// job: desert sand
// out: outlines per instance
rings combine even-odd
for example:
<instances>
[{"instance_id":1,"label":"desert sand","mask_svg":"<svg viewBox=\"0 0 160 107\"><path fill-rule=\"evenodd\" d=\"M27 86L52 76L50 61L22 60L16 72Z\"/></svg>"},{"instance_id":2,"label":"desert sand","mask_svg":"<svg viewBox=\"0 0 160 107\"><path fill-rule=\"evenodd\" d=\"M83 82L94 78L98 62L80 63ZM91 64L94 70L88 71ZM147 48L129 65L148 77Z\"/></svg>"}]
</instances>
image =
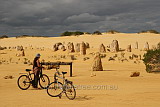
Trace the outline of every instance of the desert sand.
<instances>
[{"instance_id":1,"label":"desert sand","mask_svg":"<svg viewBox=\"0 0 160 107\"><path fill-rule=\"evenodd\" d=\"M10 49L0 50L0 60L3 64L0 64L0 107L31 107L35 106L42 107L69 107L73 106L80 107L141 107L160 107L160 74L150 73L146 73L145 66L142 60L135 60L137 59L130 60L128 57L133 54L139 55L143 56L146 51L143 51L144 46L147 41L151 47L157 45L160 41L160 34L152 34L148 33L136 34L137 33L127 34L119 33L117 34L89 35L76 36L64 37L50 37L46 38L40 37L15 38L15 37L3 39L0 39L0 46L5 47L15 47L21 44L25 49L25 56L20 56L18 57L15 55L21 53L15 49ZM33 65L24 64L24 58L26 58L32 62L33 58L35 57L36 53L41 53L41 60L43 59L46 61L57 62L55 61L73 62L73 77L69 77L69 68L68 66L61 66L60 71L67 71L68 73L65 77L71 80L75 85L88 86L100 86L102 85L107 86L107 89L95 89L91 88L87 89L85 87L76 90L77 94L75 100L68 100L64 94L61 99L56 97L52 97L48 96L46 90L36 90L31 87L27 90L22 90L18 88L17 84L17 80L21 73L25 73L25 69L31 69ZM106 57L102 59L103 71L96 71L92 72L91 67L93 60L94 56L89 53L95 53L99 51L99 46L103 43L106 47L114 40L118 40L121 49L126 49L128 45L132 44L132 52L123 51L127 60L123 62L116 59L113 61L108 61L108 59L116 54L120 57L121 52L116 53L106 52ZM60 42L66 44L69 42L77 43L81 43L82 41L90 43L90 47L91 48L87 49L87 54L84 56L77 53L71 53L60 51L54 52L52 48L55 43ZM43 74L44 73L49 76L51 81L53 81L53 75L55 71L54 69L51 70L44 70ZM140 77L130 77L131 72L140 72ZM134 49L135 42L137 41L139 45L139 49ZM4 77L9 75L13 76L13 79L4 79ZM70 55L74 55L76 58L76 60L71 60ZM64 59L59 57L64 54L67 57ZM87 60L82 60L86 57L90 58ZM90 76L93 72L96 76Z\"/></svg>"}]
</instances>

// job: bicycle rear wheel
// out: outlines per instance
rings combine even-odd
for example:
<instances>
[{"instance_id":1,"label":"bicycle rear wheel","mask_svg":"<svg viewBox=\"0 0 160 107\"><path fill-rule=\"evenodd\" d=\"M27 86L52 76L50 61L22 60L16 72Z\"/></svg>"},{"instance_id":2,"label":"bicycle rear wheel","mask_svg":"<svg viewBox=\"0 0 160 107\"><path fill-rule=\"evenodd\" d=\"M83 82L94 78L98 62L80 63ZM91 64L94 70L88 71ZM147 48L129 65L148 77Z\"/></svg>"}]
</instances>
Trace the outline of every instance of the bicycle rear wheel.
<instances>
[{"instance_id":1,"label":"bicycle rear wheel","mask_svg":"<svg viewBox=\"0 0 160 107\"><path fill-rule=\"evenodd\" d=\"M61 82L52 82L52 83L48 85L47 90L47 94L52 97L58 97L63 91L63 86Z\"/></svg>"},{"instance_id":2,"label":"bicycle rear wheel","mask_svg":"<svg viewBox=\"0 0 160 107\"><path fill-rule=\"evenodd\" d=\"M71 100L74 100L76 96L76 91L73 85L71 84L73 83L68 83L66 84L65 93L67 98Z\"/></svg>"},{"instance_id":3,"label":"bicycle rear wheel","mask_svg":"<svg viewBox=\"0 0 160 107\"><path fill-rule=\"evenodd\" d=\"M42 74L42 76L40 76L39 84L42 89L46 89L49 84L50 84L50 80L48 76L46 74Z\"/></svg>"},{"instance_id":4,"label":"bicycle rear wheel","mask_svg":"<svg viewBox=\"0 0 160 107\"><path fill-rule=\"evenodd\" d=\"M30 78L26 75L22 75L18 78L17 83L19 88L23 90L27 90L30 86L31 85L30 80Z\"/></svg>"}]
</instances>

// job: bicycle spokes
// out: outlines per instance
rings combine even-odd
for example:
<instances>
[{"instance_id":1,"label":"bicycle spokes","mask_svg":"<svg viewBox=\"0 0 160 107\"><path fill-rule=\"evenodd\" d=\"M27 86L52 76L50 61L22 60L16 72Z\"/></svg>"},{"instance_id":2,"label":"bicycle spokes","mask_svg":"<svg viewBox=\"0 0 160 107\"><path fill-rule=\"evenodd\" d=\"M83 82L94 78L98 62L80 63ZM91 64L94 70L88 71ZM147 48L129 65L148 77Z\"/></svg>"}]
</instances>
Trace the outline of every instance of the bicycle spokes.
<instances>
[{"instance_id":1,"label":"bicycle spokes","mask_svg":"<svg viewBox=\"0 0 160 107\"><path fill-rule=\"evenodd\" d=\"M47 91L48 95L50 95L52 97L56 97L60 95L63 91L62 87L63 89L62 83L58 82L53 82L48 86Z\"/></svg>"},{"instance_id":2,"label":"bicycle spokes","mask_svg":"<svg viewBox=\"0 0 160 107\"><path fill-rule=\"evenodd\" d=\"M45 82L45 79L42 77L41 76L42 82Z\"/></svg>"},{"instance_id":3,"label":"bicycle spokes","mask_svg":"<svg viewBox=\"0 0 160 107\"><path fill-rule=\"evenodd\" d=\"M30 80L28 76L26 75L21 75L18 79L18 81L17 82L20 89L25 90L29 88L31 83L30 84Z\"/></svg>"},{"instance_id":4,"label":"bicycle spokes","mask_svg":"<svg viewBox=\"0 0 160 107\"><path fill-rule=\"evenodd\" d=\"M75 88L74 87L71 83L67 83L67 87L66 88L65 93L68 99L73 100L75 98L76 94Z\"/></svg>"}]
</instances>

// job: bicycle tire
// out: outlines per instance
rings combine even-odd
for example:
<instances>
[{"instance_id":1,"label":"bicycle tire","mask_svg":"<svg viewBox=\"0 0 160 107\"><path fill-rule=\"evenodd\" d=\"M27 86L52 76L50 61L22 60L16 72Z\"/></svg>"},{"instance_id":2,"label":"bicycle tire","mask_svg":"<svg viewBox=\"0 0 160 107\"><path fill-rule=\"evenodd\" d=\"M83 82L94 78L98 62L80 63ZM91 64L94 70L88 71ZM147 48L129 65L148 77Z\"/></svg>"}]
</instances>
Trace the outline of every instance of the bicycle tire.
<instances>
[{"instance_id":1,"label":"bicycle tire","mask_svg":"<svg viewBox=\"0 0 160 107\"><path fill-rule=\"evenodd\" d=\"M70 100L74 100L76 96L76 92L75 88L71 83L67 83L66 89L65 92L66 97Z\"/></svg>"},{"instance_id":2,"label":"bicycle tire","mask_svg":"<svg viewBox=\"0 0 160 107\"><path fill-rule=\"evenodd\" d=\"M53 82L48 85L48 87L47 87L47 93L49 96L51 96L51 97L57 97L61 95L61 93L63 92L63 84L61 82ZM55 91L56 90L59 89L59 91L57 92L57 94L53 94L53 93L51 93L51 91ZM58 84L57 86L56 84ZM55 86L56 85L56 86Z\"/></svg>"},{"instance_id":3,"label":"bicycle tire","mask_svg":"<svg viewBox=\"0 0 160 107\"><path fill-rule=\"evenodd\" d=\"M42 76L40 76L39 83L39 84L42 89L46 89L49 84L50 84L50 80L48 76L46 74L42 74Z\"/></svg>"},{"instance_id":4,"label":"bicycle tire","mask_svg":"<svg viewBox=\"0 0 160 107\"><path fill-rule=\"evenodd\" d=\"M18 78L17 83L19 88L23 90L26 90L30 87L31 83L30 82L30 78L26 75L22 75ZM21 82L22 79L23 82ZM24 84L24 88L23 86ZM24 79L24 80L23 81L23 79ZM22 86L22 84L23 84L23 85Z\"/></svg>"}]
</instances>

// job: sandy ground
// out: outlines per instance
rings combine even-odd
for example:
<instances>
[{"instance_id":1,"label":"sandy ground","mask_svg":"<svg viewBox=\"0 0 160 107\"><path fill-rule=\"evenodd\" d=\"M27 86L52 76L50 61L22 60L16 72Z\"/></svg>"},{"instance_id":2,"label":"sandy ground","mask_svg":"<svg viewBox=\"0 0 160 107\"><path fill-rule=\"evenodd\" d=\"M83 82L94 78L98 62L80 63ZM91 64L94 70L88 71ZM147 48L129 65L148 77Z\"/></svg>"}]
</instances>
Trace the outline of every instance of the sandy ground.
<instances>
[{"instance_id":1,"label":"sandy ground","mask_svg":"<svg viewBox=\"0 0 160 107\"><path fill-rule=\"evenodd\" d=\"M0 40L0 46L12 47L14 46L21 45L28 48L24 50L26 55L25 57L16 57L16 54L21 52L12 49L0 50L0 61L4 60L7 62L0 64L0 107L29 107L33 106L46 107L54 106L67 107L71 106L86 107L90 106L95 107L99 106L100 107L156 107L160 107L159 97L160 99L160 74L150 73L145 72L145 66L141 60L137 63L133 63L137 60L129 60L128 57L133 54L142 55L146 52L144 51L139 51L144 48L145 41L149 43L151 47L159 42L160 38L160 35L152 34L106 34L102 35L86 35L75 37L76 36L68 37L40 38L9 38ZM74 84L81 87L76 90L77 94L76 99L72 101L67 99L65 95L61 99L48 96L46 90L36 90L31 87L25 91L19 89L17 85L17 80L21 73L25 73L25 68L31 68L33 67L23 63L25 58L32 61L36 53L41 53L41 60L49 61L53 62L60 61L73 61L73 77L69 77L69 73L65 76L70 80L72 80ZM106 46L110 44L114 39L119 40L120 48L125 49L130 44L134 47L136 40L139 44L139 49L137 50L133 49L131 53L124 51L126 57L128 61L121 62L116 59L115 61L108 61L108 58L116 54L120 55L121 52L116 53L112 53L108 52L104 54L108 55L104 58L102 60L104 71L97 71L93 73L97 75L91 78L91 65L93 61L93 56L88 53L97 52L100 45L102 43ZM71 53L59 51L53 53L52 47L54 43L61 42L66 43L70 42L77 43L81 43L82 41L90 43L91 48L87 50L87 56L82 56L77 53ZM55 71L54 69L50 70L44 70L44 73L48 75L53 82L53 75ZM141 72L139 77L130 77L131 72L135 71ZM61 66L60 70L69 72L69 66ZM66 59L60 59L52 56L58 56L60 55L67 55ZM69 55L75 55L78 60L71 60ZM11 75L15 78L11 79L5 79L3 78L8 75ZM84 62L83 58L87 57L91 58L85 61ZM99 86L106 86L105 89ZM39 49L44 47L44 51ZM30 48L31 44L33 49ZM11 62L8 60L12 59Z\"/></svg>"}]
</instances>

